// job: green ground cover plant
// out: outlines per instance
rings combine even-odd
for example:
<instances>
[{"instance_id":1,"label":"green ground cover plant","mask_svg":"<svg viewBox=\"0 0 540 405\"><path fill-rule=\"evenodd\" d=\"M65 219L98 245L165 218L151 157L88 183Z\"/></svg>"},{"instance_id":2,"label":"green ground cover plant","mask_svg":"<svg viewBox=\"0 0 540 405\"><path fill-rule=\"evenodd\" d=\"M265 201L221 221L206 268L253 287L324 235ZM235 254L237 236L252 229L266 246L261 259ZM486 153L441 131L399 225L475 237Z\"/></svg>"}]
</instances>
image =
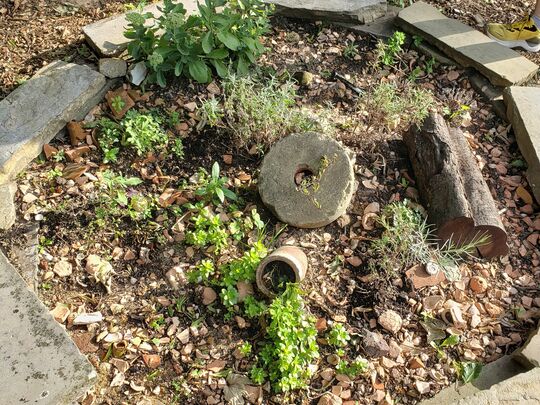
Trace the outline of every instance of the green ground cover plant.
<instances>
[{"instance_id":1,"label":"green ground cover plant","mask_svg":"<svg viewBox=\"0 0 540 405\"><path fill-rule=\"evenodd\" d=\"M243 147L256 145L264 149L289 133L319 130L323 126L306 112L296 107L296 90L293 82L289 81L282 83L273 77L265 81L252 76L243 76L232 75L223 82L224 90L224 95L221 105L214 99L210 99L204 102L200 108L199 113L203 121L211 126L225 126L231 133L238 146ZM332 132L330 128L325 126L326 133Z\"/></svg>"},{"instance_id":2,"label":"green ground cover plant","mask_svg":"<svg viewBox=\"0 0 540 405\"><path fill-rule=\"evenodd\" d=\"M209 83L215 74L221 77L227 77L230 70L242 74L248 73L249 66L266 50L259 40L269 29L269 15L270 9L259 0L208 0L198 3L198 13L188 15L182 3L165 0L161 15L156 19L152 13L143 13L139 10L127 14L128 28L124 35L131 40L128 46L128 53L136 60L145 60L150 73L146 80L151 83L157 82L162 87L166 86L167 77L171 75L187 77L201 83Z\"/></svg>"}]
</instances>

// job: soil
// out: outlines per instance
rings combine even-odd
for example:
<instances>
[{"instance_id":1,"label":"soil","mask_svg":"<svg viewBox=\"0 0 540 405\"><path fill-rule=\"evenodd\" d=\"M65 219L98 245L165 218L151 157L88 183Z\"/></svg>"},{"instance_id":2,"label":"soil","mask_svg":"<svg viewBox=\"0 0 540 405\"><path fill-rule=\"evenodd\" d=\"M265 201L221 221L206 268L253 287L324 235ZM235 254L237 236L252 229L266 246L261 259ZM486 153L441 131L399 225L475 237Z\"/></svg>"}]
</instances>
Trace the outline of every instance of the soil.
<instances>
[{"instance_id":1,"label":"soil","mask_svg":"<svg viewBox=\"0 0 540 405\"><path fill-rule=\"evenodd\" d=\"M18 177L18 223L8 232L0 233L0 244L9 256L27 221L40 220L40 243L39 296L52 311L58 303L67 304L72 312L64 324L71 335L89 334L94 347L81 348L99 372L98 385L85 404L113 404L177 403L186 404L220 403L227 371L247 375L255 357L238 355L238 348L247 341L256 349L265 331L257 320L231 319L220 302L203 305L203 287L191 284L174 291L164 275L175 266L193 266L211 253L185 245L175 225L188 226L185 209L157 206L151 219L139 221L125 216L109 218L104 224L98 221L99 200L95 192L96 177L106 169L145 181L128 192L157 198L168 188L180 189L203 167L209 172L213 162L219 162L222 175L229 177L229 185L247 204L241 209L248 214L256 205L269 234L277 235L272 246L288 244L300 246L307 252L310 266L303 284L307 310L317 318L321 356L309 388L286 395L271 393L266 384L256 395L265 404L316 404L321 395L335 385L345 398L368 404L384 401L411 404L431 396L457 380L452 360L489 363L521 346L534 326L539 310L540 255L538 245L540 226L537 204L527 201L531 194L524 175L523 161L511 130L471 88L467 71L436 64L430 72L424 58L411 49L402 54L394 68L373 69L375 39L325 24L275 19L265 45L272 50L260 59L261 70L277 74L308 71L314 75L313 83L298 86L298 107L330 106L330 119L336 127L335 136L355 152L358 190L346 214L323 229L308 230L282 227L261 204L257 195L257 174L262 155L233 147L226 128L197 128L198 116L184 106L211 97L207 86L179 81L164 89L148 85L134 108L179 112L181 124L170 131L174 137L181 137L185 146L183 159L151 154L140 157L129 151L121 151L118 163L104 165L102 152L95 146L81 161L89 166L88 174L73 182L54 177L54 170L63 170L67 162L38 158ZM363 110L357 96L332 74L339 73L363 90L383 81L394 83L400 88L408 85L410 72L417 66L420 70L416 84L435 93L436 109L469 107L468 114L455 118L453 125L462 127L474 151L511 239L511 255L491 262L471 260L461 266L462 280L416 289L402 271L390 276L374 274L369 264L378 259L370 254L370 242L379 237L382 229L365 225L364 216L373 202L383 206L406 199L420 202L401 133L407 129L403 122L387 127L376 111ZM103 9L56 11L62 3L19 1L0 6L0 48L7 56L0 59L0 97L9 93L20 80L56 57L95 62L94 54L78 51L83 45L79 27L122 8L122 2L111 2ZM343 323L353 338L344 355L349 360L365 355L361 334L366 329L379 331L393 350L386 356L371 358L369 372L354 379L336 373L328 358L337 351L325 342L326 327L333 322ZM448 319L447 332L460 335L462 344L449 350L445 360L426 342L427 333L421 325L428 303L441 297L432 313L441 319L452 308L460 308L466 325ZM482 13L484 19L511 18L525 2L502 5L466 1L444 4L447 13L469 23L475 14ZM87 255L96 254L113 264L111 293L84 270ZM128 362L128 370L121 373L112 359L111 342L119 332L129 344L126 354L117 358ZM383 329L376 319L389 308L399 313L404 325L396 335ZM76 313L101 311L106 320L100 325L72 326ZM72 275L61 279L52 271L59 258L67 258L75 268ZM488 292L476 293L468 286L472 276L482 276L489 284ZM159 354L161 366L151 369L142 354ZM111 115L105 102L91 112L95 117ZM346 43L355 43L357 51L353 57L343 56ZM68 150L68 140L59 137L50 144ZM188 329L188 340L179 344L174 335ZM241 246L233 241L225 255L236 255ZM417 381L430 383L428 392L418 392ZM221 359L226 363L217 371L210 365ZM198 199L188 192L184 197L193 204ZM333 374L326 380L322 372L329 369ZM424 367L409 367L419 359ZM39 198L30 203L29 193ZM122 373L125 384L117 380Z\"/></svg>"}]
</instances>

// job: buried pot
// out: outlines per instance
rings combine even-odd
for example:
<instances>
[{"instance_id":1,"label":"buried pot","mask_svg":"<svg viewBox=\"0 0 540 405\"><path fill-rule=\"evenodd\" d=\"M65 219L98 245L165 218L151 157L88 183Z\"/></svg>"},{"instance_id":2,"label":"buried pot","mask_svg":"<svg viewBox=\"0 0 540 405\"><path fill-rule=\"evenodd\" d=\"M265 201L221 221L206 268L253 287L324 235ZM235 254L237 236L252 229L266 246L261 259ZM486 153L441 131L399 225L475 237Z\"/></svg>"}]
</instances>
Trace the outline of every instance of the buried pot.
<instances>
[{"instance_id":1,"label":"buried pot","mask_svg":"<svg viewBox=\"0 0 540 405\"><path fill-rule=\"evenodd\" d=\"M285 289L287 283L300 283L305 277L307 271L308 263L307 256L300 248L292 246L282 246L274 251L261 262L256 271L256 280L257 286L262 293L271 298L277 295Z\"/></svg>"}]
</instances>

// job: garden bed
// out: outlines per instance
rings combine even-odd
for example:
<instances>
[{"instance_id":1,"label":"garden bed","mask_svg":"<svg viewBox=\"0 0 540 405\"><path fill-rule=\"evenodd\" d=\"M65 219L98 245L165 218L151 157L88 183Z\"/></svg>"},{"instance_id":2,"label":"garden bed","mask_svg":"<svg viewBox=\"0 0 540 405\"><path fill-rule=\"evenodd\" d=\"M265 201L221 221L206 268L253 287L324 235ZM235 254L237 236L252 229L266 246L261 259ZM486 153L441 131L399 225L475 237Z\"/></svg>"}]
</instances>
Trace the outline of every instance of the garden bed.
<instances>
[{"instance_id":1,"label":"garden bed","mask_svg":"<svg viewBox=\"0 0 540 405\"><path fill-rule=\"evenodd\" d=\"M270 50L256 64L263 85L275 76L277 90L292 78L296 95L292 109L305 108L323 130L350 148L356 156L355 172L358 189L345 215L323 229L299 229L279 224L260 202L257 191L258 171L266 148L241 145L218 113L216 125L212 126L212 99L220 100L226 88L218 79L209 86L181 79L166 87L148 86L143 91L123 85L136 104L127 115L152 111L168 140L166 147L137 154L135 147L117 144L117 158L104 163L103 128L95 125L103 116L130 126L114 115L125 106L103 101L85 119L85 143L92 143L81 157L70 158L70 138L53 140L51 155L38 158L18 178L18 220L14 227L1 235L0 244L9 253L20 237L25 221L39 221L39 296L67 328L80 350L87 355L99 373L99 382L90 397L97 403L144 403L149 400L182 404L221 403L246 389L251 403L315 403L327 390L357 403L394 402L415 403L468 374L457 370L474 362L488 363L518 348L533 327L540 305L537 293L540 259L536 248L540 223L523 174L523 162L510 130L472 90L466 72L440 65L408 48L400 52L391 66L376 67L377 40L319 23L298 24L276 19L270 34L263 41ZM510 256L489 262L470 259L460 266L461 280L439 280L423 288L414 276L417 262L391 273L380 270L373 241L380 240L383 229L372 219L390 204L409 200L414 208L420 199L401 134L428 108L437 109L464 131L495 199L510 239ZM300 246L308 256L309 268L302 287L306 313L314 316L319 355L307 388L280 393L266 381L256 385L252 369L269 332L268 318L246 315L247 304L240 305L238 298L220 294L223 287L205 279L204 262L218 266L241 256L258 237L269 250L284 245ZM216 254L216 243L196 245L195 218L205 215L201 208L207 207L225 223L220 254ZM77 314L101 312L104 321L87 325L74 325ZM337 72L366 93L360 97L335 76ZM264 302L253 284L244 293ZM441 336L434 345L428 344L428 330ZM96 267L89 266L88 255L98 255ZM242 199L237 203L223 187ZM434 99L428 99L424 91L432 91ZM238 221L242 230L229 226Z\"/></svg>"}]
</instances>

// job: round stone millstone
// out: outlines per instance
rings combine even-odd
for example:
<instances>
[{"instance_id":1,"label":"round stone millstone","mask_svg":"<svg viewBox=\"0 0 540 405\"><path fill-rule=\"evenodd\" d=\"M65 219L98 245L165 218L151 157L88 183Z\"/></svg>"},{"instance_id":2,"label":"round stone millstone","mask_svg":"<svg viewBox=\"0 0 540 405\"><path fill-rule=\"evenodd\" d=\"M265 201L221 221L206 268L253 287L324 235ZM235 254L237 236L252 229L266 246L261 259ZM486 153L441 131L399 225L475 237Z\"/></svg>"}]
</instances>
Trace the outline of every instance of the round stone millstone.
<instances>
[{"instance_id":1,"label":"round stone millstone","mask_svg":"<svg viewBox=\"0 0 540 405\"><path fill-rule=\"evenodd\" d=\"M305 228L315 228L325 226L344 214L351 200L354 189L354 172L353 168L354 158L351 152L335 140L318 133L308 132L304 133L293 134L283 139L273 146L263 160L259 180L259 191L262 201L274 214L281 221L296 227ZM303 176L308 173L308 177Z\"/></svg>"}]
</instances>

